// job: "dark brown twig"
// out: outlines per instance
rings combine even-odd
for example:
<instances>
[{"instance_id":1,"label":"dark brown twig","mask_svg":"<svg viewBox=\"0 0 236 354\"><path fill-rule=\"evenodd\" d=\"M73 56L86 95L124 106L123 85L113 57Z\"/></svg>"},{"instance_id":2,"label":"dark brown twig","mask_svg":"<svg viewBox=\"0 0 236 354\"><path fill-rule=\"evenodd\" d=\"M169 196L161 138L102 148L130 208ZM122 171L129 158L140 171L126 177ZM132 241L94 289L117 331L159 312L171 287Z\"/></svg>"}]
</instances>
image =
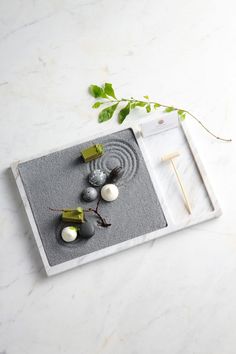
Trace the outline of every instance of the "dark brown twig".
<instances>
[{"instance_id":1,"label":"dark brown twig","mask_svg":"<svg viewBox=\"0 0 236 354\"><path fill-rule=\"evenodd\" d=\"M111 224L106 222L106 219L102 217L100 213L98 211L99 206L101 199L102 198L99 198L95 209L91 208L87 209L88 210L84 209L84 212L92 212L97 215L97 216L100 220L99 225L103 227L107 227L111 226ZM63 212L69 210L72 210L70 209L58 209L50 208L49 206L49 210L57 212Z\"/></svg>"},{"instance_id":2,"label":"dark brown twig","mask_svg":"<svg viewBox=\"0 0 236 354\"><path fill-rule=\"evenodd\" d=\"M50 212L51 211L59 212L63 212L67 209L57 209L51 208L49 207Z\"/></svg>"},{"instance_id":3,"label":"dark brown twig","mask_svg":"<svg viewBox=\"0 0 236 354\"><path fill-rule=\"evenodd\" d=\"M98 209L101 199L101 197L99 197L96 207L95 211L96 210L97 213Z\"/></svg>"},{"instance_id":4,"label":"dark brown twig","mask_svg":"<svg viewBox=\"0 0 236 354\"><path fill-rule=\"evenodd\" d=\"M99 225L103 227L107 227L111 226L111 224L106 222L105 217L104 219L98 211L98 209L101 199L102 198L99 198L95 209L91 208L87 209L89 210L84 210L84 212L92 212L97 215L100 220L100 221Z\"/></svg>"}]
</instances>

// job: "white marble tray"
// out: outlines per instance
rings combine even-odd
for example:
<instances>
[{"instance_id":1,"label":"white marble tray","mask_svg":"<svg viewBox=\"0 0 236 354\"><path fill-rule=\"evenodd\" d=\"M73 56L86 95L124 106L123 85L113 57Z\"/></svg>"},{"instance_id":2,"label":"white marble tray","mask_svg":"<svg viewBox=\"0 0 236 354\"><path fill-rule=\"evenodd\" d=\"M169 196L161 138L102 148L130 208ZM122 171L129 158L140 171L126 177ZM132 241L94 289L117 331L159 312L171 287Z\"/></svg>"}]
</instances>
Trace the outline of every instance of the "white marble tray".
<instances>
[{"instance_id":1,"label":"white marble tray","mask_svg":"<svg viewBox=\"0 0 236 354\"><path fill-rule=\"evenodd\" d=\"M54 266L49 264L34 218L24 187L23 183L18 171L18 164L39 157L52 153L85 141L103 136L123 129L110 130L91 137L85 137L76 143L50 151L45 154L32 157L29 159L12 164L12 170L31 225L35 240L37 244L47 275L52 275L118 252L151 240L204 221L220 216L221 212L220 208L211 188L210 184L197 152L187 130L185 121L181 124L175 114L169 114L162 117L157 116L148 120L147 118L138 125L131 125L130 127L133 131L143 155L158 197L161 203L167 222L167 227L158 230L97 251ZM161 162L161 156L172 152L176 150L180 152L180 157L176 159L177 166L183 178L186 189L189 193L193 212L189 215L184 205L183 200L174 176L169 164Z\"/></svg>"}]
</instances>

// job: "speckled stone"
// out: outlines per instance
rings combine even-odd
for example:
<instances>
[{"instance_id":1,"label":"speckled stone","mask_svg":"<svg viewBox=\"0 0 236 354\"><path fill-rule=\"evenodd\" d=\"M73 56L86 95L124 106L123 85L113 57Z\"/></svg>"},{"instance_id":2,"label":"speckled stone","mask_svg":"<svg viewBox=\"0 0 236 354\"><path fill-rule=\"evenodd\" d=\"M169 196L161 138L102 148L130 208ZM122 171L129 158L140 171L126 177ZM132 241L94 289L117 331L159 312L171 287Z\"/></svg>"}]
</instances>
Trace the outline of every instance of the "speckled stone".
<instances>
[{"instance_id":1,"label":"speckled stone","mask_svg":"<svg viewBox=\"0 0 236 354\"><path fill-rule=\"evenodd\" d=\"M83 222L85 223L80 224L79 229L79 235L84 238L88 238L92 237L95 233L95 229L94 225L90 222L88 221Z\"/></svg>"},{"instance_id":2,"label":"speckled stone","mask_svg":"<svg viewBox=\"0 0 236 354\"><path fill-rule=\"evenodd\" d=\"M98 194L97 190L95 188L91 187L88 187L84 189L82 193L82 197L84 201L89 202L93 201L97 198Z\"/></svg>"},{"instance_id":3,"label":"speckled stone","mask_svg":"<svg viewBox=\"0 0 236 354\"><path fill-rule=\"evenodd\" d=\"M105 172L99 169L95 169L97 170L94 170L90 173L88 179L89 177L89 183L94 186L102 186L106 181L106 179L107 177Z\"/></svg>"}]
</instances>

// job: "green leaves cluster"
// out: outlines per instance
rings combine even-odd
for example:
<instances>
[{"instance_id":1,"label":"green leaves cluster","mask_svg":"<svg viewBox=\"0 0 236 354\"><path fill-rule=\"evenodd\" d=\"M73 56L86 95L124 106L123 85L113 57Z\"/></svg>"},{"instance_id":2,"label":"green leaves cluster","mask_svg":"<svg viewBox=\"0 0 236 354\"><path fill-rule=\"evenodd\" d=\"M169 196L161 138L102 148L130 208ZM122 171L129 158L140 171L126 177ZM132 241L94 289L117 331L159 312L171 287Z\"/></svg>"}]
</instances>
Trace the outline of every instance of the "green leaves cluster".
<instances>
[{"instance_id":1,"label":"green leaves cluster","mask_svg":"<svg viewBox=\"0 0 236 354\"><path fill-rule=\"evenodd\" d=\"M176 110L179 116L180 120L184 120L186 116L186 111L175 108L175 107L163 105L157 102L151 102L148 95L143 96L145 100L137 100L133 98L127 99L123 98L118 100L111 83L106 83L102 86L92 85L88 88L90 93L94 98L99 99L92 106L92 108L96 109L103 105L107 106L101 110L98 117L98 121L101 123L110 120L114 114L115 111L117 110L120 103L125 103L125 106L119 110L118 115L118 123L122 124L131 111L137 107L145 108L146 112L149 113L154 110L158 109L160 107L164 109L164 112L168 113ZM108 107L107 104L111 104Z\"/></svg>"},{"instance_id":2,"label":"green leaves cluster","mask_svg":"<svg viewBox=\"0 0 236 354\"><path fill-rule=\"evenodd\" d=\"M111 97L115 99L116 99L114 91L112 87L112 84L108 83L105 83L104 87L100 87L96 85L92 85L89 87L89 91L92 96L96 98L107 98Z\"/></svg>"},{"instance_id":3,"label":"green leaves cluster","mask_svg":"<svg viewBox=\"0 0 236 354\"><path fill-rule=\"evenodd\" d=\"M161 108L164 112L168 113L176 111L180 120L183 121L187 115L194 119L205 131L215 138L224 141L231 141L231 139L225 139L218 136L213 133L195 116L187 110L181 109L171 106L164 105L160 103L156 102L150 101L147 95L143 96L145 100L137 100L132 97L129 99L124 98L118 99L117 98L111 83L106 83L102 86L90 85L89 90L90 93L94 98L99 99L91 107L96 109L105 104L105 107L99 112L98 121L101 123L110 120L114 114L115 111L118 110L118 122L122 124L131 111L137 107L145 108L146 112L149 113L154 110ZM119 105L123 103L126 106L120 109ZM109 104L109 106L106 105Z\"/></svg>"}]
</instances>

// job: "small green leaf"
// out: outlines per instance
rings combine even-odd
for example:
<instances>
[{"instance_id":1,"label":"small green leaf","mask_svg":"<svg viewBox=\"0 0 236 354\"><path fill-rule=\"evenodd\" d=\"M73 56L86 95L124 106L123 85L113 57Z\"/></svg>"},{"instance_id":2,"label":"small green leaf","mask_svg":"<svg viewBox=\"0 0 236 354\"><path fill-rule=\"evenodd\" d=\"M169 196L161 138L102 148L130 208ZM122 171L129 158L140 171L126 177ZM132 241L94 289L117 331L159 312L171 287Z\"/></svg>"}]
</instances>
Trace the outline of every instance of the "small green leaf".
<instances>
[{"instance_id":1,"label":"small green leaf","mask_svg":"<svg viewBox=\"0 0 236 354\"><path fill-rule=\"evenodd\" d=\"M168 113L173 111L176 110L174 107L168 107L163 111Z\"/></svg>"},{"instance_id":2,"label":"small green leaf","mask_svg":"<svg viewBox=\"0 0 236 354\"><path fill-rule=\"evenodd\" d=\"M179 114L179 117L181 121L184 121L186 117L186 113L184 112L181 114Z\"/></svg>"},{"instance_id":3,"label":"small green leaf","mask_svg":"<svg viewBox=\"0 0 236 354\"><path fill-rule=\"evenodd\" d=\"M176 112L180 115L181 115L186 111L182 110L179 110Z\"/></svg>"},{"instance_id":4,"label":"small green leaf","mask_svg":"<svg viewBox=\"0 0 236 354\"><path fill-rule=\"evenodd\" d=\"M150 96L147 95L143 96L143 97L148 100L150 98L148 97Z\"/></svg>"},{"instance_id":5,"label":"small green leaf","mask_svg":"<svg viewBox=\"0 0 236 354\"><path fill-rule=\"evenodd\" d=\"M178 110L177 112L180 119L182 122L186 117L186 112L183 110Z\"/></svg>"},{"instance_id":6,"label":"small green leaf","mask_svg":"<svg viewBox=\"0 0 236 354\"><path fill-rule=\"evenodd\" d=\"M102 88L96 85L90 85L89 90L89 91L92 96L96 98L100 97L104 97L104 92Z\"/></svg>"},{"instance_id":7,"label":"small green leaf","mask_svg":"<svg viewBox=\"0 0 236 354\"><path fill-rule=\"evenodd\" d=\"M159 103L155 103L154 105L154 109L156 109L161 106L160 105Z\"/></svg>"},{"instance_id":8,"label":"small green leaf","mask_svg":"<svg viewBox=\"0 0 236 354\"><path fill-rule=\"evenodd\" d=\"M100 107L104 102L103 102L97 101L99 102L95 102L92 107L93 108L95 109Z\"/></svg>"},{"instance_id":9,"label":"small green leaf","mask_svg":"<svg viewBox=\"0 0 236 354\"><path fill-rule=\"evenodd\" d=\"M133 101L130 105L130 108L133 109L136 107L136 103L134 102Z\"/></svg>"},{"instance_id":10,"label":"small green leaf","mask_svg":"<svg viewBox=\"0 0 236 354\"><path fill-rule=\"evenodd\" d=\"M115 104L104 109L99 113L99 115L98 119L99 123L107 121L112 118L113 115L118 105L118 103Z\"/></svg>"},{"instance_id":11,"label":"small green leaf","mask_svg":"<svg viewBox=\"0 0 236 354\"><path fill-rule=\"evenodd\" d=\"M142 107L143 107L148 103L145 102L139 101L135 103L135 106Z\"/></svg>"},{"instance_id":12,"label":"small green leaf","mask_svg":"<svg viewBox=\"0 0 236 354\"><path fill-rule=\"evenodd\" d=\"M147 114L148 113L152 112L151 111L151 105L149 103L146 107Z\"/></svg>"},{"instance_id":13,"label":"small green leaf","mask_svg":"<svg viewBox=\"0 0 236 354\"><path fill-rule=\"evenodd\" d=\"M120 113L119 111L118 120L119 124L122 124L125 119L130 112L130 102L122 109L121 109Z\"/></svg>"},{"instance_id":14,"label":"small green leaf","mask_svg":"<svg viewBox=\"0 0 236 354\"><path fill-rule=\"evenodd\" d=\"M111 83L105 83L104 90L105 94L109 96L114 98L115 100L116 98L114 91L114 90Z\"/></svg>"}]
</instances>

